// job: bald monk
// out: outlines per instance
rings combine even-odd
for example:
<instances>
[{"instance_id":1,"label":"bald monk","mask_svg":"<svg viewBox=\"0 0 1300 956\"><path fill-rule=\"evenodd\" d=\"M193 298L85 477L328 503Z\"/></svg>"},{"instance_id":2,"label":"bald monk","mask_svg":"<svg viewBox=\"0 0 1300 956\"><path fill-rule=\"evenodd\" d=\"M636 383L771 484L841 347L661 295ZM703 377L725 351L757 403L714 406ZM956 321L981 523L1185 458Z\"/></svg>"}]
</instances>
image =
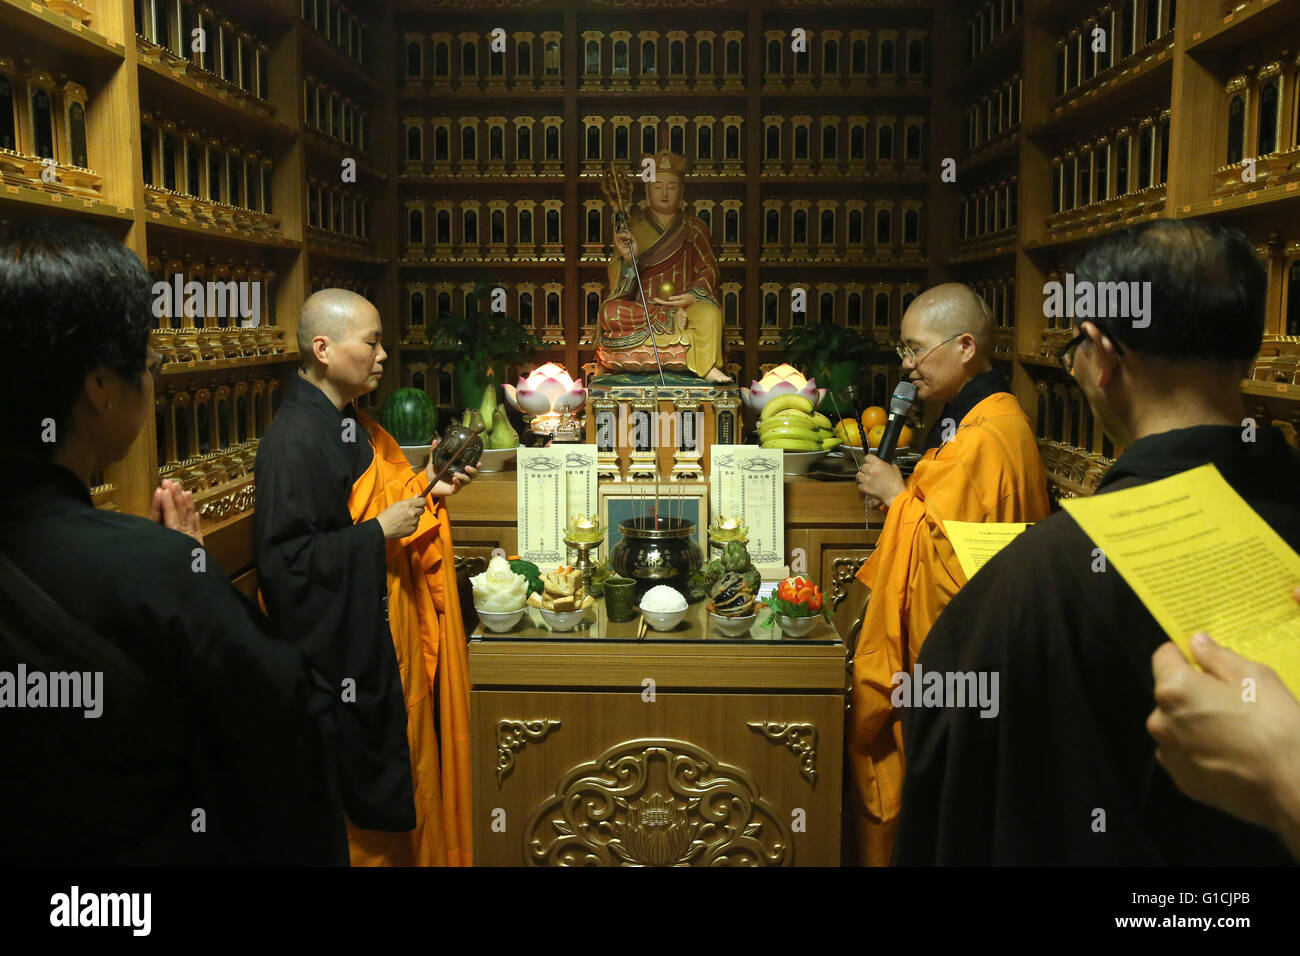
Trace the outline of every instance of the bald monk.
<instances>
[{"instance_id":1,"label":"bald monk","mask_svg":"<svg viewBox=\"0 0 1300 956\"><path fill-rule=\"evenodd\" d=\"M923 456L905 483L897 466L868 455L858 474L858 490L869 506L887 508L886 520L873 553L857 576L872 591L855 651L848 739L851 763L850 798L860 864L889 865L897 823L904 766L900 718L891 701L897 672L909 673L930 627L966 579L944 530L943 521L1034 522L1049 515L1046 477L1028 418L990 361L992 316L984 301L965 284L947 283L925 291L912 302L902 320L902 365L922 401L946 404L928 435Z\"/></svg>"},{"instance_id":2,"label":"bald monk","mask_svg":"<svg viewBox=\"0 0 1300 956\"><path fill-rule=\"evenodd\" d=\"M255 544L261 594L267 612L282 633L296 643L339 695L338 759L352 865L467 865L471 864L467 670L464 627L457 597L449 522L442 498L456 493L469 477L437 482L429 499L420 496L432 474L415 474L392 436L354 407L353 400L378 386L385 358L379 313L367 299L343 289L326 289L305 300L296 333L303 364L259 446L256 467Z\"/></svg>"}]
</instances>

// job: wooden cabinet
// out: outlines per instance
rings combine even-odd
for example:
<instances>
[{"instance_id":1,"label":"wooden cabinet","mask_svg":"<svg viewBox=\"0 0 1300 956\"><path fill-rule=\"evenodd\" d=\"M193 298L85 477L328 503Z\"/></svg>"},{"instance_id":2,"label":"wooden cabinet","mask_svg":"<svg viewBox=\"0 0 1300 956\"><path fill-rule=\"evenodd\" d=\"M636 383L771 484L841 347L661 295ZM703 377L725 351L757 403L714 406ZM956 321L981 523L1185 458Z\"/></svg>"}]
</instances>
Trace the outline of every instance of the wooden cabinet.
<instances>
[{"instance_id":1,"label":"wooden cabinet","mask_svg":"<svg viewBox=\"0 0 1300 956\"><path fill-rule=\"evenodd\" d=\"M475 864L488 866L667 865L838 865L840 854L844 695L844 648L825 624L804 641L748 640L705 643L698 623L676 640L614 640L603 626L588 632L529 639L547 633L531 629L500 639L476 637L469 643Z\"/></svg>"}]
</instances>

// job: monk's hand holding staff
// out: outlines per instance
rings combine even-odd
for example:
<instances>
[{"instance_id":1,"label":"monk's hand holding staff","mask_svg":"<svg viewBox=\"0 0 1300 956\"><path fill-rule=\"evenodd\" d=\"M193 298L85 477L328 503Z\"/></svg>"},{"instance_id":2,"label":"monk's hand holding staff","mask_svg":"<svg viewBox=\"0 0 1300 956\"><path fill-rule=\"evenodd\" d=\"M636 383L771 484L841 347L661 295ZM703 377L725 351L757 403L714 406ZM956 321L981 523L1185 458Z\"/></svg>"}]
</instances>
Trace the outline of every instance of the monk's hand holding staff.
<instances>
[{"instance_id":1,"label":"monk's hand holding staff","mask_svg":"<svg viewBox=\"0 0 1300 956\"><path fill-rule=\"evenodd\" d=\"M637 251L635 238L627 231L615 234L614 241L616 250L625 263L631 264Z\"/></svg>"},{"instance_id":2,"label":"monk's hand holding staff","mask_svg":"<svg viewBox=\"0 0 1300 956\"><path fill-rule=\"evenodd\" d=\"M203 544L199 517L194 506L192 492L184 491L180 483L169 479L164 479L153 495L150 512L150 520L190 536L199 544Z\"/></svg>"},{"instance_id":3,"label":"monk's hand holding staff","mask_svg":"<svg viewBox=\"0 0 1300 956\"><path fill-rule=\"evenodd\" d=\"M905 484L898 466L884 461L874 455L867 455L857 474L857 486L859 494L867 503L869 507L888 507L897 495L905 490Z\"/></svg>"}]
</instances>

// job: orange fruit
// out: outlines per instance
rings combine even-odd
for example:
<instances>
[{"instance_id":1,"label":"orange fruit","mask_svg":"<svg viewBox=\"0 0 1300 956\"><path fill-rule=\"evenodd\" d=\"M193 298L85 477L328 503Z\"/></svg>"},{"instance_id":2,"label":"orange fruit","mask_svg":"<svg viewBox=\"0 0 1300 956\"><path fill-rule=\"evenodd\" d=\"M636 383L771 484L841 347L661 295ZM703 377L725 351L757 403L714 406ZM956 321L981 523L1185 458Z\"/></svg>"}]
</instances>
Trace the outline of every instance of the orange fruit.
<instances>
[{"instance_id":1,"label":"orange fruit","mask_svg":"<svg viewBox=\"0 0 1300 956\"><path fill-rule=\"evenodd\" d=\"M862 434L857 420L852 418L846 418L839 421L835 427L835 435L845 444L855 447L862 447Z\"/></svg>"},{"instance_id":2,"label":"orange fruit","mask_svg":"<svg viewBox=\"0 0 1300 956\"><path fill-rule=\"evenodd\" d=\"M878 449L885 430L885 425L881 424L871 428L868 434L868 442L871 449ZM913 431L911 427L904 425L901 429L896 447L900 449L909 447L913 438Z\"/></svg>"},{"instance_id":3,"label":"orange fruit","mask_svg":"<svg viewBox=\"0 0 1300 956\"><path fill-rule=\"evenodd\" d=\"M861 418L863 429L868 432L876 426L885 424L887 420L887 412L883 407L877 406L871 406L864 410Z\"/></svg>"}]
</instances>

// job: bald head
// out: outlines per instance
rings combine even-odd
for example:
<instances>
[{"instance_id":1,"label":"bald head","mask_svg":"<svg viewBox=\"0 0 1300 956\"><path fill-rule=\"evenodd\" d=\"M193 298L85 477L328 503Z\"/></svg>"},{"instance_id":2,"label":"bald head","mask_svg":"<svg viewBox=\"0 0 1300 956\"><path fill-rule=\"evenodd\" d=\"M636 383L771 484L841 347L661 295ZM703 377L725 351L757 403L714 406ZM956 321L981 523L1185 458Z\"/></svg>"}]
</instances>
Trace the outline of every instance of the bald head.
<instances>
[{"instance_id":1,"label":"bald head","mask_svg":"<svg viewBox=\"0 0 1300 956\"><path fill-rule=\"evenodd\" d=\"M321 290L308 297L302 307L298 320L297 339L300 354L305 361L313 352L312 342L316 336L323 335L334 341L343 341L359 325L378 324L377 308L364 297L346 289L331 288Z\"/></svg>"},{"instance_id":2,"label":"bald head","mask_svg":"<svg viewBox=\"0 0 1300 956\"><path fill-rule=\"evenodd\" d=\"M969 287L960 283L945 283L933 287L918 295L910 305L904 318L915 316L920 328L936 332L940 340L968 332L975 341L977 350L982 357L987 357L990 348L993 328L992 313L985 301Z\"/></svg>"}]
</instances>

